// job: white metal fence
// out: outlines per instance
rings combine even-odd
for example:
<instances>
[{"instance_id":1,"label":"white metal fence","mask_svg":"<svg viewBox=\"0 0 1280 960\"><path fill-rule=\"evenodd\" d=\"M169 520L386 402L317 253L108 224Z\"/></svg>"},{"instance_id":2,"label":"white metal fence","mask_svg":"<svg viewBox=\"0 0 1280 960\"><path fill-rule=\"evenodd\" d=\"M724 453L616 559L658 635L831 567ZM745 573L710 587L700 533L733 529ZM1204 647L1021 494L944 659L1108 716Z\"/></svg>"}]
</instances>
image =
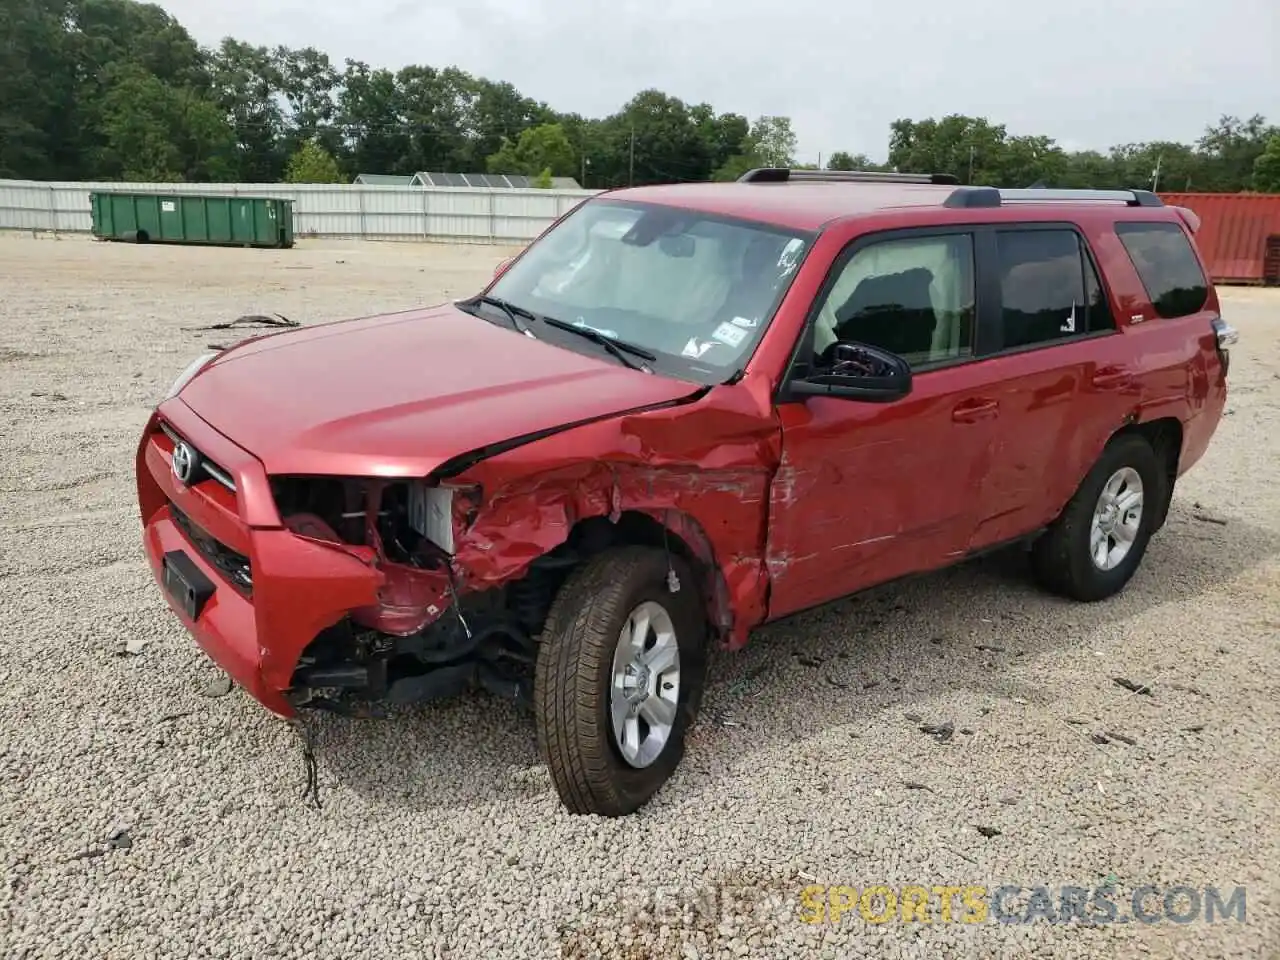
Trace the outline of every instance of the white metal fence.
<instances>
[{"instance_id":1,"label":"white metal fence","mask_svg":"<svg viewBox=\"0 0 1280 960\"><path fill-rule=\"evenodd\" d=\"M98 191L263 197L293 200L295 237L330 237L368 239L496 243L522 243L535 238L549 223L599 191L586 191L373 186L352 184L328 185L55 182L0 180L0 230L87 232L91 231L90 192Z\"/></svg>"}]
</instances>

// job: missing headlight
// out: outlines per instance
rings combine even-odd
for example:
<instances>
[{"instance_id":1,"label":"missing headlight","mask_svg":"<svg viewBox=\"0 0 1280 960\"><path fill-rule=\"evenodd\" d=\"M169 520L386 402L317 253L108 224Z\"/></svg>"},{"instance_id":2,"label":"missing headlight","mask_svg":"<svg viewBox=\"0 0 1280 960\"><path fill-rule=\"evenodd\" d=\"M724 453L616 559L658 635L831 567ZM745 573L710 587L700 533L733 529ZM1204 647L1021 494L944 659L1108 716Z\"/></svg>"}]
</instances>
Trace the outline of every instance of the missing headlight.
<instances>
[{"instance_id":1,"label":"missing headlight","mask_svg":"<svg viewBox=\"0 0 1280 960\"><path fill-rule=\"evenodd\" d=\"M449 487L431 486L416 482L408 485L408 524L414 531L449 554L454 553L453 504L454 491Z\"/></svg>"}]
</instances>

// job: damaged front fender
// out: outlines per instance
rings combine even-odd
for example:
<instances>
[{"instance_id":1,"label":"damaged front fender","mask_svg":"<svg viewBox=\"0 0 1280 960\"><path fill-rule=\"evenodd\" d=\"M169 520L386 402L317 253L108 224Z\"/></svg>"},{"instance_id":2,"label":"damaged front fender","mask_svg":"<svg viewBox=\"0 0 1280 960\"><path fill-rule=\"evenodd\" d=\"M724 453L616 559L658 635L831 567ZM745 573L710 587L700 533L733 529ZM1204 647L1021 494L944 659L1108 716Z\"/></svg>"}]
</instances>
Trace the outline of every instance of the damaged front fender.
<instances>
[{"instance_id":1,"label":"damaged front fender","mask_svg":"<svg viewBox=\"0 0 1280 960\"><path fill-rule=\"evenodd\" d=\"M454 568L467 590L488 589L521 577L535 560L566 543L577 526L594 517L626 527L626 517L645 516L678 541L703 569L708 618L729 648L742 646L749 630L763 620L767 612L768 578L765 557L770 485L780 453L780 431L765 388L754 390L745 384L715 388L691 404L645 411L593 423L515 447L481 461L449 480L474 484L482 493L481 503L455 496L453 503Z\"/></svg>"}]
</instances>

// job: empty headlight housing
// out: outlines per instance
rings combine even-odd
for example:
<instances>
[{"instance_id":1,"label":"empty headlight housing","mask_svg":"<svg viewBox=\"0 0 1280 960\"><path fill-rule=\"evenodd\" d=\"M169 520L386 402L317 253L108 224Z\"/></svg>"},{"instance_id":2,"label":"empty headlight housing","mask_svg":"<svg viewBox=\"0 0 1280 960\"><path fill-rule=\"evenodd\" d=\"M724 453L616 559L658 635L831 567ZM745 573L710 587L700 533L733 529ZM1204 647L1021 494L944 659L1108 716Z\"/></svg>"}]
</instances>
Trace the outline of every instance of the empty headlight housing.
<instances>
[{"instance_id":1,"label":"empty headlight housing","mask_svg":"<svg viewBox=\"0 0 1280 960\"><path fill-rule=\"evenodd\" d=\"M178 394L189 381L214 359L219 355L215 352L205 352L196 358L179 374L163 397L161 402L170 399Z\"/></svg>"}]
</instances>

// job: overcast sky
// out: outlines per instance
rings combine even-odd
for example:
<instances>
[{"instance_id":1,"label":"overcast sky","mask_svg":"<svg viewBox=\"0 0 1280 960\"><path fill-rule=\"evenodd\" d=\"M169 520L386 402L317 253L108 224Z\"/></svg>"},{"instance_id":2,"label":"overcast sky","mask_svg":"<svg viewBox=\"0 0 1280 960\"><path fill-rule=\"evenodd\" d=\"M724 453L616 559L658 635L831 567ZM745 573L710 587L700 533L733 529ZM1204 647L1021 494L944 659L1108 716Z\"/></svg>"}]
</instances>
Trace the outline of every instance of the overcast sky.
<instances>
[{"instance_id":1,"label":"overcast sky","mask_svg":"<svg viewBox=\"0 0 1280 960\"><path fill-rule=\"evenodd\" d=\"M1046 133L1068 149L1103 148L1116 143L1161 139L1192 141L1221 114L1262 114L1280 124L1280 2L1273 0L917 0L859 5L833 0L465 0L444 4L403 0L160 0L202 43L211 45L227 34L254 44L318 47L340 66L347 57L394 69L412 63L458 67L477 75L508 82L556 109L600 117L614 111L639 90L652 86L691 103L706 101L722 112L788 115L798 135L801 162L842 149L884 160L890 121L965 112L1005 123L1011 133Z\"/></svg>"}]
</instances>

